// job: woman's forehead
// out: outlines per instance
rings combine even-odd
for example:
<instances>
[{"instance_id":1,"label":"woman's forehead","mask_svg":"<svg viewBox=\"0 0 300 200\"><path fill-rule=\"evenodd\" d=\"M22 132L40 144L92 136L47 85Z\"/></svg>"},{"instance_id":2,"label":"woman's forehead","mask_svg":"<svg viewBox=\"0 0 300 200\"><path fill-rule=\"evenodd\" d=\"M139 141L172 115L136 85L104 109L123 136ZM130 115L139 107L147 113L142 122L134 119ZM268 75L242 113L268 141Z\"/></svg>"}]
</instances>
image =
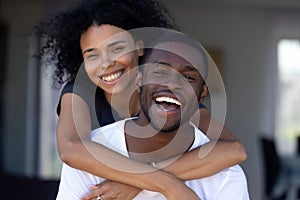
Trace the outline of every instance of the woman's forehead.
<instances>
[{"instance_id":1,"label":"woman's forehead","mask_svg":"<svg viewBox=\"0 0 300 200\"><path fill-rule=\"evenodd\" d=\"M104 24L106 25L99 25L101 26L94 25L90 26L81 36L80 41L80 43L82 47L84 46L93 47L107 45L116 41L122 40L123 41L129 42L133 42L133 38L129 32L125 30L115 26Z\"/></svg>"}]
</instances>

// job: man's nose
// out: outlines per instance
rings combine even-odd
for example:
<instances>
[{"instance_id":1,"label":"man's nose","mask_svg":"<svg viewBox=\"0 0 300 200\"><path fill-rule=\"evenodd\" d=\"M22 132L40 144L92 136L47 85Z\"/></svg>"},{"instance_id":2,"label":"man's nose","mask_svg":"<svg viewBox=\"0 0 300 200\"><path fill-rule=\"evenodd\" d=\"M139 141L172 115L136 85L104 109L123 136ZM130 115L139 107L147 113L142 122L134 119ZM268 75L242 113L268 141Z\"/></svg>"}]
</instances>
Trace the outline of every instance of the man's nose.
<instances>
[{"instance_id":1,"label":"man's nose","mask_svg":"<svg viewBox=\"0 0 300 200\"><path fill-rule=\"evenodd\" d=\"M163 84L164 85L169 86L167 87L174 90L175 89L179 89L185 84L181 81L183 80L182 74L179 73L175 70L173 71L164 79Z\"/></svg>"}]
</instances>

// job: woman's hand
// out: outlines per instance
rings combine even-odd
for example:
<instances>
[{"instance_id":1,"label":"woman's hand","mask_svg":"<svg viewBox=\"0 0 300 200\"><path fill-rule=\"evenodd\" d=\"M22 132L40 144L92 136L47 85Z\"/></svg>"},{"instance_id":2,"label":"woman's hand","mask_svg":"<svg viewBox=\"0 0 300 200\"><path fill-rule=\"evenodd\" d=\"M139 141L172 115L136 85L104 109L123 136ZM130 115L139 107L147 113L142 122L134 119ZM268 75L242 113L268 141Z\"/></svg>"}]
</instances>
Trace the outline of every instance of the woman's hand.
<instances>
[{"instance_id":1,"label":"woman's hand","mask_svg":"<svg viewBox=\"0 0 300 200\"><path fill-rule=\"evenodd\" d=\"M142 191L141 189L124 184L115 182L113 181L105 181L97 185L93 185L89 187L94 190L80 199L85 200L95 200L99 195L104 200L131 200L136 196ZM169 190L164 193L166 199L171 200L177 200L179 196L181 200L186 200L201 200L200 199L193 190L192 190L183 183L185 182L177 181L175 182Z\"/></svg>"},{"instance_id":2,"label":"woman's hand","mask_svg":"<svg viewBox=\"0 0 300 200\"><path fill-rule=\"evenodd\" d=\"M170 186L168 191L164 193L165 196L167 200L179 200L177 199L184 200L201 200L194 191L187 186L186 186L184 182L180 181L176 181L175 183Z\"/></svg>"},{"instance_id":3,"label":"woman's hand","mask_svg":"<svg viewBox=\"0 0 300 200\"><path fill-rule=\"evenodd\" d=\"M104 200L131 200L138 194L142 191L141 189L125 184L119 183L112 181L107 180L97 185L93 185L89 188L93 190L93 191L83 197L82 196L82 200L93 200L97 198L97 196L102 196L100 197Z\"/></svg>"},{"instance_id":4,"label":"woman's hand","mask_svg":"<svg viewBox=\"0 0 300 200\"><path fill-rule=\"evenodd\" d=\"M98 196L101 196L101 199L106 200L131 200L136 196L142 191L141 189L124 184L115 182L113 181L105 181L97 185L90 186L90 187L93 191L81 198L83 200L93 200L97 199ZM181 200L200 200L200 198L196 195L194 191L187 187L183 182L179 184L177 184L179 181L178 182L173 184L168 191L164 194L167 200L177 200L179 196Z\"/></svg>"}]
</instances>

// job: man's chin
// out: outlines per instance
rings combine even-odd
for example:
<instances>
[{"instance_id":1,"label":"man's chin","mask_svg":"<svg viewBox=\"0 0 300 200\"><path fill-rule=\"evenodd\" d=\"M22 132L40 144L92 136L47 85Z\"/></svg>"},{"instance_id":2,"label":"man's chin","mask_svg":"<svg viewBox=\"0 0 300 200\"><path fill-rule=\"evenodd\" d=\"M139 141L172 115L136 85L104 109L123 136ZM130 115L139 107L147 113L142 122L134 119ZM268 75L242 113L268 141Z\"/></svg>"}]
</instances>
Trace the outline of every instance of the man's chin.
<instances>
[{"instance_id":1,"label":"man's chin","mask_svg":"<svg viewBox=\"0 0 300 200\"><path fill-rule=\"evenodd\" d=\"M153 128L159 132L165 133L169 133L174 131L178 129L180 125L181 124L174 124L170 125L166 124L159 124L161 125L155 124L152 122L151 124Z\"/></svg>"}]
</instances>

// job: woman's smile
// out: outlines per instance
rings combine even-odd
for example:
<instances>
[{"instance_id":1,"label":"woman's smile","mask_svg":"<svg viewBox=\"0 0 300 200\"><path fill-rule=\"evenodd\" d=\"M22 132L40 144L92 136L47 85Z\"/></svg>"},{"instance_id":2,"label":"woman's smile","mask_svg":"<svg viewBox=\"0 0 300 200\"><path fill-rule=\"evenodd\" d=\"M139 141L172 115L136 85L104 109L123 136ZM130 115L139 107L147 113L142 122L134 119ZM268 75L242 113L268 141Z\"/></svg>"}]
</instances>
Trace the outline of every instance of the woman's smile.
<instances>
[{"instance_id":1,"label":"woman's smile","mask_svg":"<svg viewBox=\"0 0 300 200\"><path fill-rule=\"evenodd\" d=\"M119 70L115 72L109 74L105 74L100 77L105 83L109 84L113 84L119 80L122 76L124 74L124 70L122 69L123 70Z\"/></svg>"}]
</instances>

